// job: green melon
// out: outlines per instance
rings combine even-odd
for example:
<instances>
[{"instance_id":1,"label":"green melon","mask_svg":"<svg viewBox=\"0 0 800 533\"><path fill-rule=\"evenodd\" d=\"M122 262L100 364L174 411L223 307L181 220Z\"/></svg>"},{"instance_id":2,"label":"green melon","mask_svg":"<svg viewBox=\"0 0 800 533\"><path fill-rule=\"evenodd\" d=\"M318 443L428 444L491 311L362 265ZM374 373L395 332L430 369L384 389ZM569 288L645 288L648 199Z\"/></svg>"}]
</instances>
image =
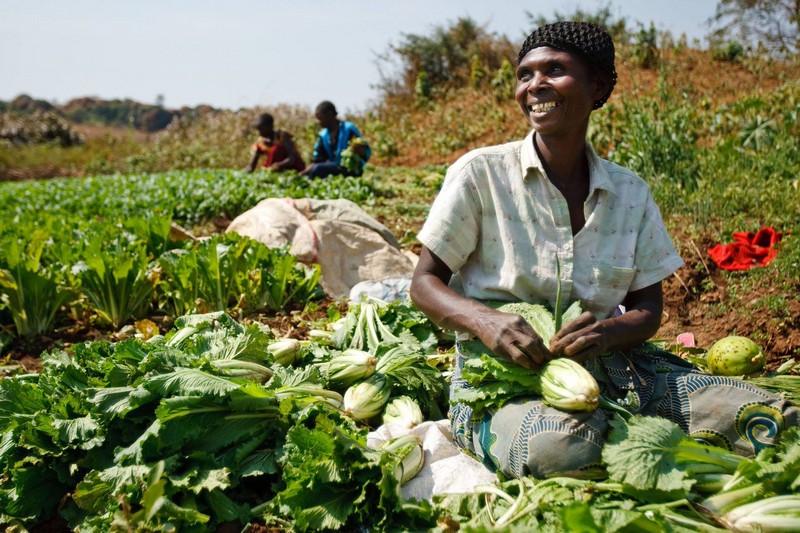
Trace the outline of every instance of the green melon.
<instances>
[{"instance_id":1,"label":"green melon","mask_svg":"<svg viewBox=\"0 0 800 533\"><path fill-rule=\"evenodd\" d=\"M766 363L766 357L758 345L748 338L740 336L729 336L715 342L707 352L707 365L710 372L715 375L728 376L738 376L752 374L762 370Z\"/></svg>"}]
</instances>

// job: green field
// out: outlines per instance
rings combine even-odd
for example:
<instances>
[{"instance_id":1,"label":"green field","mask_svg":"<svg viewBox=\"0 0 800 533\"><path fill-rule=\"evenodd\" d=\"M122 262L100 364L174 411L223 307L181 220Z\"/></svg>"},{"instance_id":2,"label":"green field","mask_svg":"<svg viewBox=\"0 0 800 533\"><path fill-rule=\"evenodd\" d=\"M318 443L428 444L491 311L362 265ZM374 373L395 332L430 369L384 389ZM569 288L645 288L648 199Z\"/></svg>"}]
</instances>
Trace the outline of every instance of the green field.
<instances>
[{"instance_id":1,"label":"green field","mask_svg":"<svg viewBox=\"0 0 800 533\"><path fill-rule=\"evenodd\" d=\"M387 420L388 404L404 396L415 400L422 420L446 418L448 381L454 357L453 334L439 329L407 301L346 303L326 296L320 286L320 266L300 263L286 248L273 248L223 230L236 217L266 198L349 199L387 227L407 253L419 250L418 234L449 164L471 148L522 138L526 127L510 96L509 64L496 60L509 44L498 39L484 52L496 61L466 61L451 77L426 87L416 71L373 108L353 117L375 152L362 177L310 180L293 173L244 172L256 109L212 112L181 118L157 134L107 128L72 146L44 143L0 144L0 356L0 527L10 531L317 531L686 531L749 530L745 520L773 506L784 530L798 529L800 430L786 430L779 445L749 459L695 442L665 420L616 415L602 470L547 479L500 480L477 491L416 502L400 498L404 477L419 467L419 443L402 441L394 451L368 449L367 434ZM766 352L767 369L752 379L797 401L800 336L800 91L797 62L692 49L675 41L656 48L645 29L618 52L620 82L607 106L593 114L589 137L600 155L634 170L647 180L685 265L665 282L665 312L656 342L699 364L713 341L732 334L750 337ZM783 234L770 265L743 271L723 271L708 257L708 247L768 226ZM303 156L308 157L316 129L310 109L278 105L271 109L279 126L293 132ZM674 340L682 332L694 333L698 347L684 350ZM176 238L176 229L197 238Z\"/></svg>"}]
</instances>

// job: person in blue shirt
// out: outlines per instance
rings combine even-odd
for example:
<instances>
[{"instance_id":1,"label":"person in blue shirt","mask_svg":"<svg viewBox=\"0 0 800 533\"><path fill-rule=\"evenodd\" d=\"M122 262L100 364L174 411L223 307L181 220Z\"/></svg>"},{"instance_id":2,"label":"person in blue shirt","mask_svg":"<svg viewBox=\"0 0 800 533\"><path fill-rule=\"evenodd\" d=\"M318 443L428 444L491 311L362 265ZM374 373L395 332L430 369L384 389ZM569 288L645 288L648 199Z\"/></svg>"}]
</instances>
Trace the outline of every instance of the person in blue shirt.
<instances>
[{"instance_id":1,"label":"person in blue shirt","mask_svg":"<svg viewBox=\"0 0 800 533\"><path fill-rule=\"evenodd\" d=\"M356 126L352 122L339 120L337 111L333 103L329 101L323 101L316 107L315 116L319 124L323 129L319 132L314 148L311 163L302 173L313 178L322 178L333 175L360 176L366 163L371 155L371 150Z\"/></svg>"}]
</instances>

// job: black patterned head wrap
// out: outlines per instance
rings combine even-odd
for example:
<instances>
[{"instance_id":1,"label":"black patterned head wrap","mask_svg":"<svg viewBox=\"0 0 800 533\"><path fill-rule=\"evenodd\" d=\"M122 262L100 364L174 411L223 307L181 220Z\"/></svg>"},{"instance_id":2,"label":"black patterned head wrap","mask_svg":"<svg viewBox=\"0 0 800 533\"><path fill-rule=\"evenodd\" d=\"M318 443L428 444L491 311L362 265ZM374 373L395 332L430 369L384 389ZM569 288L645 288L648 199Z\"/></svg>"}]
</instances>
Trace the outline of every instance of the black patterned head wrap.
<instances>
[{"instance_id":1,"label":"black patterned head wrap","mask_svg":"<svg viewBox=\"0 0 800 533\"><path fill-rule=\"evenodd\" d=\"M617 76L614 64L615 52L613 41L609 33L599 25L588 22L561 21L539 27L526 38L519 52L518 59L518 64L530 50L538 47L545 46L577 54L585 60L593 71L605 77L609 82L609 89L604 97L595 102L593 109L598 109L603 106L610 96L616 83Z\"/></svg>"}]
</instances>

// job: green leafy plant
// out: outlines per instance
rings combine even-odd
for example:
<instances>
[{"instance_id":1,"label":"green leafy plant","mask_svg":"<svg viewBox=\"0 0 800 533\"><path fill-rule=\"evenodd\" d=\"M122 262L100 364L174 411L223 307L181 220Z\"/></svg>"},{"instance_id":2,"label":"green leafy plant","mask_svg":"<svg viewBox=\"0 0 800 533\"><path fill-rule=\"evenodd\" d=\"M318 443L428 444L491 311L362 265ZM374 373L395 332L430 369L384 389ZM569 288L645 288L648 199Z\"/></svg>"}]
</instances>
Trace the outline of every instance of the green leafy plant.
<instances>
[{"instance_id":1,"label":"green leafy plant","mask_svg":"<svg viewBox=\"0 0 800 533\"><path fill-rule=\"evenodd\" d=\"M319 281L321 274L318 264L305 268L284 248L271 248L250 238L233 233L216 234L211 238L189 243L186 248L168 251L157 259L158 271L158 297L161 307L173 316L194 312L220 311L237 307L244 311L265 310L281 311L294 304L304 305L323 296Z\"/></svg>"},{"instance_id":2,"label":"green leafy plant","mask_svg":"<svg viewBox=\"0 0 800 533\"><path fill-rule=\"evenodd\" d=\"M1 247L4 252L0 261L0 308L7 309L12 318L17 336L29 336L50 332L57 314L61 308L75 298L75 294L68 288L62 272L57 266L44 264L42 256L47 242L47 235L41 232L34 232L27 242L12 236L3 240Z\"/></svg>"},{"instance_id":3,"label":"green leafy plant","mask_svg":"<svg viewBox=\"0 0 800 533\"><path fill-rule=\"evenodd\" d=\"M83 259L71 267L72 276L77 282L76 289L88 299L90 305L102 322L118 328L131 318L138 318L151 308L154 288L154 283L148 268L149 262L145 244L126 232L115 236L108 242L100 235L96 235L89 242L84 250Z\"/></svg>"},{"instance_id":4,"label":"green leafy plant","mask_svg":"<svg viewBox=\"0 0 800 533\"><path fill-rule=\"evenodd\" d=\"M260 244L254 244L266 251L251 264L247 281L241 289L247 307L251 309L268 309L274 311L282 311L293 305L298 304L302 307L311 301L321 299L324 295L319 282L321 278L321 270L318 264L307 266L300 264L295 256L289 253L288 247L270 249Z\"/></svg>"}]
</instances>

